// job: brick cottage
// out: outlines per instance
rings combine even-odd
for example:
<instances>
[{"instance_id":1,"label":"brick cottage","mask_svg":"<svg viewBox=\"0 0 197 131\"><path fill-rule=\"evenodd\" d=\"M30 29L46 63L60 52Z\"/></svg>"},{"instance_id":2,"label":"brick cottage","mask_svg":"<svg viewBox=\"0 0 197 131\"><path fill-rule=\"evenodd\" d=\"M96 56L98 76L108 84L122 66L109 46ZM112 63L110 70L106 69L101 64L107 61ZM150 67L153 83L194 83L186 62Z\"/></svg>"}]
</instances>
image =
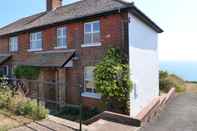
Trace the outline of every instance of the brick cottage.
<instances>
[{"instance_id":1,"label":"brick cottage","mask_svg":"<svg viewBox=\"0 0 197 131\"><path fill-rule=\"evenodd\" d=\"M42 81L59 82L64 82L65 84L61 90L64 94L64 98L65 103L77 104L80 100L80 88L83 87L82 99L85 105L92 107L97 106L101 95L96 93L94 84L93 73L94 67L104 56L108 48L114 47L119 48L124 52L129 61L132 68L132 79L134 82L134 97L139 83L144 83L147 88L154 89L152 94L147 97L139 96L140 100L150 100L153 96L158 95L158 79L157 48L157 34L162 32L162 29L159 27L143 13L132 3L121 0L83 0L64 6L62 4L62 0L46 0L46 11L27 17L23 18L0 29L0 55L1 73L9 77L13 76L13 69L18 65L28 65L38 67L42 70L38 79ZM150 70L149 74L144 74L144 79L139 75L145 70ZM136 49L139 47L144 52L140 54ZM144 82L145 77L150 78L148 83ZM143 90L143 84L138 87ZM148 68L139 68L143 65ZM143 62L149 60L148 64ZM150 51L152 55L148 55ZM137 72L141 70L139 74ZM48 93L46 90L44 93Z\"/></svg>"}]
</instances>

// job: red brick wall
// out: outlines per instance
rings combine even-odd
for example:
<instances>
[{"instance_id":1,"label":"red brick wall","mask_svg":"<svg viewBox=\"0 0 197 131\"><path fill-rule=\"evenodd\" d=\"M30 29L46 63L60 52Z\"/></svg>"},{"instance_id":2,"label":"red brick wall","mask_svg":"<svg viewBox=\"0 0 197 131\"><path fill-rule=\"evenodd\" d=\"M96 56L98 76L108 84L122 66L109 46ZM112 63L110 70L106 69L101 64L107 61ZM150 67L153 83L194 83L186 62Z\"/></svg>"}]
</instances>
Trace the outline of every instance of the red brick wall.
<instances>
[{"instance_id":1,"label":"red brick wall","mask_svg":"<svg viewBox=\"0 0 197 131\"><path fill-rule=\"evenodd\" d=\"M30 44L29 39L29 34L27 33L23 33L25 34L21 34L18 36L19 38L18 37L19 41L19 51L14 54L13 55L13 59L22 60L27 58L29 53L28 50L30 47L29 42Z\"/></svg>"},{"instance_id":2,"label":"red brick wall","mask_svg":"<svg viewBox=\"0 0 197 131\"><path fill-rule=\"evenodd\" d=\"M92 99L87 97L83 97L82 99L83 105L87 106L88 107L95 107L99 108L101 102L97 99Z\"/></svg>"},{"instance_id":3,"label":"red brick wall","mask_svg":"<svg viewBox=\"0 0 197 131\"><path fill-rule=\"evenodd\" d=\"M9 39L8 41L8 37L2 37L4 38L0 38L0 52L3 53L7 53L8 51L8 45L9 47L8 43Z\"/></svg>"},{"instance_id":4,"label":"red brick wall","mask_svg":"<svg viewBox=\"0 0 197 131\"><path fill-rule=\"evenodd\" d=\"M66 99L68 103L79 103L79 91L80 87L84 85L83 81L83 77L84 67L87 66L93 66L97 64L102 58L106 52L107 48L112 47L124 48L127 40L127 36L128 35L124 34L127 26L123 32L123 21L127 20L127 13L123 14L116 14L109 16L105 16L95 19L90 19L85 21L72 23L68 24L60 25L58 26L66 26L68 31L67 36L68 49L76 49L80 56L80 60L76 61L74 61L73 68L68 68L66 69L67 89L67 97ZM86 47L82 48L81 45L83 44L84 30L84 22L92 21L93 20L100 20L101 34L101 40L102 46L94 47ZM18 52L13 54L12 61L14 62L15 60L19 61L27 59L31 57L31 53L27 51L29 48L29 33L18 34L19 38L19 50ZM56 45L56 28L58 27L51 27L40 31L44 32L43 33L43 50L53 50ZM0 39L0 52L7 52L8 50L8 38L6 39ZM83 98L85 105L90 106L97 104L98 100Z\"/></svg>"},{"instance_id":5,"label":"red brick wall","mask_svg":"<svg viewBox=\"0 0 197 131\"><path fill-rule=\"evenodd\" d=\"M44 39L43 40L43 49L45 50L49 50L54 49L55 45L56 47L55 41L56 43L56 28L54 27L46 29L42 32L44 33L42 34Z\"/></svg>"}]
</instances>

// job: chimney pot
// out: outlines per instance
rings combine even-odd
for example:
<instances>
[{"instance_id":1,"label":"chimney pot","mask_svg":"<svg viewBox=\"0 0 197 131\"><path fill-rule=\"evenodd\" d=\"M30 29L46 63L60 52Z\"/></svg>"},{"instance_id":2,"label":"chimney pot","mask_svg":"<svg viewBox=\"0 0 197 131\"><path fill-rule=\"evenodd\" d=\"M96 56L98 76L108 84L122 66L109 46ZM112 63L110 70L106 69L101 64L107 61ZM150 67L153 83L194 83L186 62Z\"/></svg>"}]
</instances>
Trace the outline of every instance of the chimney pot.
<instances>
[{"instance_id":1,"label":"chimney pot","mask_svg":"<svg viewBox=\"0 0 197 131\"><path fill-rule=\"evenodd\" d=\"M47 5L46 9L47 7L47 11L55 10L57 8L62 6L62 0L46 0L46 5L47 3L46 7Z\"/></svg>"}]
</instances>

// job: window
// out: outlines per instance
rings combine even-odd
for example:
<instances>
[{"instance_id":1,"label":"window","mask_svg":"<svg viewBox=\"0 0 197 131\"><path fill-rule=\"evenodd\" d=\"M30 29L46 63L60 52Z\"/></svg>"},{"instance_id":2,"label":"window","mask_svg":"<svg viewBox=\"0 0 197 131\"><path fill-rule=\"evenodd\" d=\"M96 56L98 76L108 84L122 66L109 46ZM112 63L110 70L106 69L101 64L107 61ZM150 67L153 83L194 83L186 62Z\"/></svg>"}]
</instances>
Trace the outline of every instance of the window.
<instances>
[{"instance_id":1,"label":"window","mask_svg":"<svg viewBox=\"0 0 197 131\"><path fill-rule=\"evenodd\" d=\"M94 71L95 67L93 66L88 66L84 68L84 91L81 95L84 97L87 97L95 99L101 99L101 95L100 93L96 93L96 90L94 80Z\"/></svg>"},{"instance_id":2,"label":"window","mask_svg":"<svg viewBox=\"0 0 197 131\"><path fill-rule=\"evenodd\" d=\"M9 40L9 51L13 52L18 51L18 37L11 37Z\"/></svg>"},{"instance_id":3,"label":"window","mask_svg":"<svg viewBox=\"0 0 197 131\"><path fill-rule=\"evenodd\" d=\"M31 33L30 36L30 51L33 51L42 50L42 32L37 32L35 33Z\"/></svg>"},{"instance_id":4,"label":"window","mask_svg":"<svg viewBox=\"0 0 197 131\"><path fill-rule=\"evenodd\" d=\"M67 31L66 27L59 27L61 28L57 28L57 48L67 48Z\"/></svg>"},{"instance_id":5,"label":"window","mask_svg":"<svg viewBox=\"0 0 197 131\"><path fill-rule=\"evenodd\" d=\"M8 76L9 74L9 66L7 65L8 66L4 66L0 68L0 75L3 76Z\"/></svg>"},{"instance_id":6,"label":"window","mask_svg":"<svg viewBox=\"0 0 197 131\"><path fill-rule=\"evenodd\" d=\"M97 93L96 92L94 81L94 72L93 72L95 68L96 67L90 66L86 67L85 66L84 73L84 83L85 89L84 87L85 91L86 92L93 93Z\"/></svg>"},{"instance_id":7,"label":"window","mask_svg":"<svg viewBox=\"0 0 197 131\"><path fill-rule=\"evenodd\" d=\"M100 23L99 21L95 21L93 22L85 23L84 28L84 46L96 46L100 45Z\"/></svg>"}]
</instances>

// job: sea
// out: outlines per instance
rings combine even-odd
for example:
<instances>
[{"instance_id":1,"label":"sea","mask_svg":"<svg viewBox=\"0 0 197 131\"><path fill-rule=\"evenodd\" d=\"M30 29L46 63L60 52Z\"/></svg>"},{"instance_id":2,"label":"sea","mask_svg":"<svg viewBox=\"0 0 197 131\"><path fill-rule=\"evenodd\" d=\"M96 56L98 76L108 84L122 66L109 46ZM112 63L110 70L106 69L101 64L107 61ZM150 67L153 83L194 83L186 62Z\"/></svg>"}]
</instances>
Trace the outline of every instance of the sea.
<instances>
[{"instance_id":1,"label":"sea","mask_svg":"<svg viewBox=\"0 0 197 131\"><path fill-rule=\"evenodd\" d=\"M184 80L189 81L197 81L197 61L160 61L160 70L164 70L177 75L184 79Z\"/></svg>"}]
</instances>

